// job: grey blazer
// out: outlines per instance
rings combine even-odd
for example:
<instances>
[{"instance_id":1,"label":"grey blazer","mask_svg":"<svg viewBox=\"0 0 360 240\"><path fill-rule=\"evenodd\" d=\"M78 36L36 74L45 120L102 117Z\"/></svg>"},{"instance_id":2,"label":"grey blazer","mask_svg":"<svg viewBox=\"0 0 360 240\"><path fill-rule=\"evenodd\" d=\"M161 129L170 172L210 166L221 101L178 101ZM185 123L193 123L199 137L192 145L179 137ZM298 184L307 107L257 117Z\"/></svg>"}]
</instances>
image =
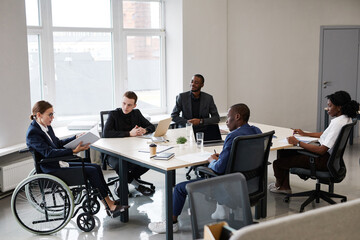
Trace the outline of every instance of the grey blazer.
<instances>
[{"instance_id":1,"label":"grey blazer","mask_svg":"<svg viewBox=\"0 0 360 240\"><path fill-rule=\"evenodd\" d=\"M189 92L184 92L180 94L176 97L176 104L171 114L172 120L177 124L184 127L187 121L188 120L193 118L192 113L191 95L191 91L187 91ZM201 91L200 102L200 112L199 116L204 120L204 124L212 124L220 122L220 117L218 113L217 108L211 95ZM180 118L180 112L182 113Z\"/></svg>"}]
</instances>

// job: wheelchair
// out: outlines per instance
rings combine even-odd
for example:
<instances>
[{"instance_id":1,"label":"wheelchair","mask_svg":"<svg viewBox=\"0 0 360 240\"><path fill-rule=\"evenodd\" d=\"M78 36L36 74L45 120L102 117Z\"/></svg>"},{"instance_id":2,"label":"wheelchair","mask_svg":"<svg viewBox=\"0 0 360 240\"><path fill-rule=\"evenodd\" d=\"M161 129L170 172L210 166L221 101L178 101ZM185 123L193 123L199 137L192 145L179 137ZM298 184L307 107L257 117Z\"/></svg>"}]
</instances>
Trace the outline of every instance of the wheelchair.
<instances>
[{"instance_id":1,"label":"wheelchair","mask_svg":"<svg viewBox=\"0 0 360 240\"><path fill-rule=\"evenodd\" d=\"M82 231L89 232L93 230L95 226L95 222L94 215L100 211L100 204L96 197L102 198L98 191L92 188L86 179L84 171L84 159L77 156L73 156L42 159L41 155L35 151L31 150L35 163L35 169L31 171L28 177L18 184L13 193L11 201L11 207L13 214L20 225L25 229L36 234L52 234L64 228L70 220L78 214L77 219L76 221L78 226ZM45 163L57 162L61 160L69 162L74 161L83 163L82 169L63 168L59 171L49 174L41 173L40 164ZM112 197L111 192L108 196ZM82 210L82 213L78 213Z\"/></svg>"}]
</instances>

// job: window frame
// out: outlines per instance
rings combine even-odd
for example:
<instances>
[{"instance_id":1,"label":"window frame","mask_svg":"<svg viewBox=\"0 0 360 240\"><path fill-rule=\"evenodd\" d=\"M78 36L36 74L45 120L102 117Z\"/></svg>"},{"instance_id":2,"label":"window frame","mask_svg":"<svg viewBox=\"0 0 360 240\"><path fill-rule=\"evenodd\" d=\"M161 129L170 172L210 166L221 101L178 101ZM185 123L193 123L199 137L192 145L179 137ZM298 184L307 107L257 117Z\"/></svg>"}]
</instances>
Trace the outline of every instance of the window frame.
<instances>
[{"instance_id":1,"label":"window frame","mask_svg":"<svg viewBox=\"0 0 360 240\"><path fill-rule=\"evenodd\" d=\"M158 36L160 40L160 94L161 104L160 108L146 109L141 109L141 111L150 114L158 114L166 112L166 72L165 45L164 0L125 0L132 2L160 2L160 29L141 29L123 28L123 0L110 0L111 27L107 28L71 27L52 27L52 21L51 0L38 0L39 8L39 26L27 26L27 35L39 35L39 48L41 87L41 94L42 98L50 102L56 107L56 93L55 84L54 45L53 32L107 32L111 34L112 68L112 79L113 83L112 96L112 101L113 109L121 106L123 92L127 91L128 80L127 67L127 36ZM68 116L59 116L56 121L57 125L63 125L72 120L95 120L99 119L99 114L94 115Z\"/></svg>"}]
</instances>

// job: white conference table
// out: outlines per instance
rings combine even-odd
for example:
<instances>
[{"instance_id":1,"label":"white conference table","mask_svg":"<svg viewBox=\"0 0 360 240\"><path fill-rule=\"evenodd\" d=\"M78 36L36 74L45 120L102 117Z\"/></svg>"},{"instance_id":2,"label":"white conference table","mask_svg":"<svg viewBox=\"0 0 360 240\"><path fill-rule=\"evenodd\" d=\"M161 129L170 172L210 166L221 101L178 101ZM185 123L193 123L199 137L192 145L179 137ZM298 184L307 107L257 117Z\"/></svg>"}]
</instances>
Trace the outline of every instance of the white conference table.
<instances>
[{"instance_id":1,"label":"white conference table","mask_svg":"<svg viewBox=\"0 0 360 240\"><path fill-rule=\"evenodd\" d=\"M221 153L222 146L218 146L204 147L203 150L199 149L193 141L189 141L183 145L176 144L176 138L180 136L186 136L186 128L180 128L178 129L169 129L165 137L169 142L163 145L172 146L173 148L166 151L175 153L175 157L167 161L161 160L155 160L150 157L149 153L139 152L139 150L147 150L151 140L138 137L116 138L104 138L100 139L91 145L91 148L100 152L119 158L119 167L120 179L127 179L128 170L126 162L130 162L165 174L165 206L167 229L165 238L169 240L173 239L172 216L173 212L172 197L172 188L175 183L175 170L186 167L207 163L206 157L193 161L185 161L182 156L189 154L202 155L209 155L215 152ZM292 129L277 127L263 124L249 123L260 128L264 133L270 131L275 130L275 135L271 150L277 150L292 147L292 145L283 140L292 134ZM128 187L127 180L120 181L121 204L128 205ZM128 209L121 215L120 220L128 223L129 217ZM221 128L224 129L224 124L220 124Z\"/></svg>"}]
</instances>

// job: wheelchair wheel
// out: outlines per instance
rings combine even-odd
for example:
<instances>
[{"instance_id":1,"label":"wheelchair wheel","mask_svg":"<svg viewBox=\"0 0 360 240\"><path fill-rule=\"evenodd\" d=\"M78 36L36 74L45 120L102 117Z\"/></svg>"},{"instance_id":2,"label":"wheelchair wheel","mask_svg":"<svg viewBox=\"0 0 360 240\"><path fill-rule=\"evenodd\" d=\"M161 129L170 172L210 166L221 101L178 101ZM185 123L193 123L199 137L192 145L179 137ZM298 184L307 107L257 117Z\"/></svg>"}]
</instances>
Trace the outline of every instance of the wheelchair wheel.
<instances>
[{"instance_id":1,"label":"wheelchair wheel","mask_svg":"<svg viewBox=\"0 0 360 240\"><path fill-rule=\"evenodd\" d=\"M75 204L79 204L82 196L82 190L81 186L82 185L78 186L77 185L75 192L72 188L73 198L74 196L74 202ZM29 177L33 176L37 174L35 168L33 168L28 175L28 177ZM29 195L28 185L27 187L27 192ZM81 190L77 190L80 189L81 189ZM36 204L35 202L34 204ZM55 212L54 214L56 214Z\"/></svg>"},{"instance_id":2,"label":"wheelchair wheel","mask_svg":"<svg viewBox=\"0 0 360 240\"><path fill-rule=\"evenodd\" d=\"M54 233L60 230L71 220L74 209L73 196L68 186L60 179L54 176L46 174L36 174L22 181L15 189L11 201L11 208L14 215L19 224L27 230L33 233L40 234L49 234Z\"/></svg>"},{"instance_id":3,"label":"wheelchair wheel","mask_svg":"<svg viewBox=\"0 0 360 240\"><path fill-rule=\"evenodd\" d=\"M82 205L84 210L84 211L89 212L91 211L92 214L94 214L98 213L100 209L100 205L99 201L95 198L91 198L90 201L90 209L88 205L89 205L87 200L86 199L84 200Z\"/></svg>"},{"instance_id":4,"label":"wheelchair wheel","mask_svg":"<svg viewBox=\"0 0 360 240\"><path fill-rule=\"evenodd\" d=\"M79 214L79 216L77 218L77 224L80 229L85 232L89 232L93 230L95 226L95 220L91 213L87 212L86 212Z\"/></svg>"},{"instance_id":5,"label":"wheelchair wheel","mask_svg":"<svg viewBox=\"0 0 360 240\"><path fill-rule=\"evenodd\" d=\"M28 177L30 177L36 174L36 170L37 169L33 168L28 175Z\"/></svg>"}]
</instances>

